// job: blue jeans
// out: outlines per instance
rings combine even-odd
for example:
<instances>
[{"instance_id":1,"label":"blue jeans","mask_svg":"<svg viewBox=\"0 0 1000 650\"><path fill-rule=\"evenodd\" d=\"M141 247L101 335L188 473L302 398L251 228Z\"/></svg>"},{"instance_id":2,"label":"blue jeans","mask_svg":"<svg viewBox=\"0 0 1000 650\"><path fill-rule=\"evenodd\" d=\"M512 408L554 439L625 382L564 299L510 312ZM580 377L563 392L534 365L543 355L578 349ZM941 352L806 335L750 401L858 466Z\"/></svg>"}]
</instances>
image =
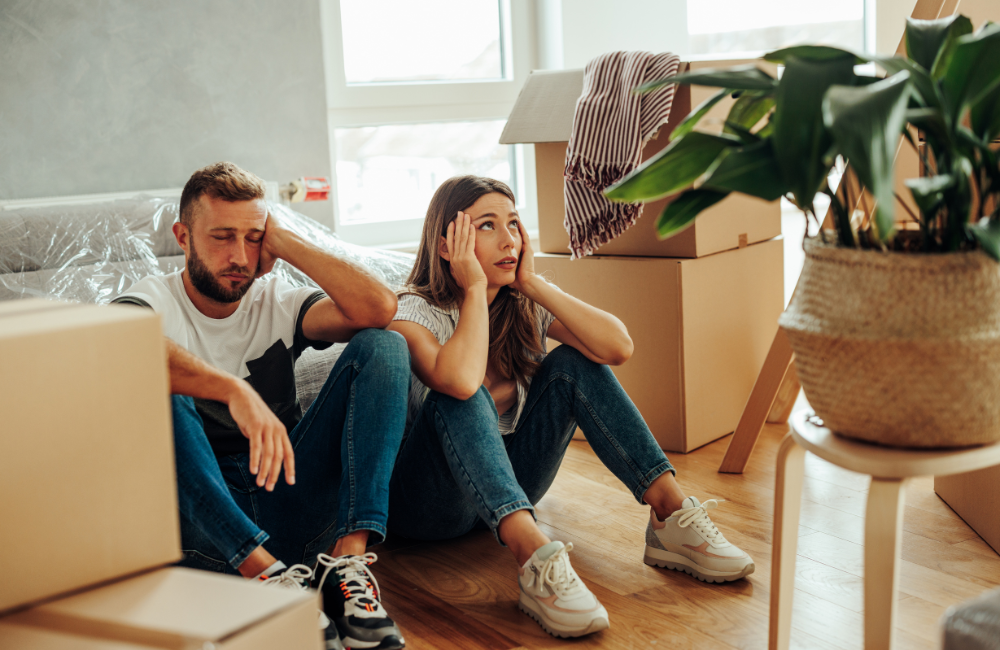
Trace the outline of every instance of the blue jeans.
<instances>
[{"instance_id":1,"label":"blue jeans","mask_svg":"<svg viewBox=\"0 0 1000 650\"><path fill-rule=\"evenodd\" d=\"M502 544L496 529L501 519L516 510L531 510L552 484L576 427L580 427L597 456L640 502L651 483L667 471L676 473L656 442L640 414L607 366L596 364L568 345L560 346L547 356L532 381L524 410L512 435L500 436L495 404L484 386L465 402L432 390L408 430L398 455L390 484L390 531L405 537L426 540L448 539L463 535L484 522Z\"/></svg>"},{"instance_id":2,"label":"blue jeans","mask_svg":"<svg viewBox=\"0 0 1000 650\"><path fill-rule=\"evenodd\" d=\"M404 429L409 378L409 356L404 339L397 333L371 329L356 333L333 368L315 402L288 435L295 452L296 484L289 487L283 473L272 493L257 486L255 476L250 474L248 453L215 458L192 398L174 395L172 399L183 558L182 565L231 573L260 545L285 564L312 563L318 553L326 551L338 538L361 529L371 531L369 544L377 544L385 537L388 506L388 483Z\"/></svg>"}]
</instances>

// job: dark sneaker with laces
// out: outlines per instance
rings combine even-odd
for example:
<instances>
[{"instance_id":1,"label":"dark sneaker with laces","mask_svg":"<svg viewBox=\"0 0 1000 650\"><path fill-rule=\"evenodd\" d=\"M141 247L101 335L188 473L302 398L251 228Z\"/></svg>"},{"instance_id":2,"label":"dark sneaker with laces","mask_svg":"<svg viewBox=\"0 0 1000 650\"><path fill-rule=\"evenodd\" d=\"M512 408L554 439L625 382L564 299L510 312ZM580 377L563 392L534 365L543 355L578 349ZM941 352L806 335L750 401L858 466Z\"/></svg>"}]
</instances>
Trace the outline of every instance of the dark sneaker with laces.
<instances>
[{"instance_id":1,"label":"dark sneaker with laces","mask_svg":"<svg viewBox=\"0 0 1000 650\"><path fill-rule=\"evenodd\" d=\"M381 603L378 584L368 567L378 559L374 553L367 553L362 556L347 555L335 558L325 554L318 555L315 586L322 593L324 612L338 630L343 647L351 649L399 650L405 647L404 637L394 622L390 619Z\"/></svg>"}]
</instances>

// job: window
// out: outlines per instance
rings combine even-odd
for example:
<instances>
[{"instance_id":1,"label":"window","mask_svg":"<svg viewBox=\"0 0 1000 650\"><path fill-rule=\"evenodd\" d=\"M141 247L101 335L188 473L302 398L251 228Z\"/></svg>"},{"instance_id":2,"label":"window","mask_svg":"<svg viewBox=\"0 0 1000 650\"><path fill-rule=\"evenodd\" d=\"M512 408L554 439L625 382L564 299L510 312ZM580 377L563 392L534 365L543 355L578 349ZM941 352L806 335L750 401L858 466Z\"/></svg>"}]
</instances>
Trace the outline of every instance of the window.
<instances>
[{"instance_id":1,"label":"window","mask_svg":"<svg viewBox=\"0 0 1000 650\"><path fill-rule=\"evenodd\" d=\"M512 185L526 226L536 227L533 196L527 196L523 175L532 171L531 151L497 144L504 122L531 67L533 55L531 3L526 0L323 0L323 27L335 203L335 230L345 240L366 245L396 245L418 241L426 208L435 189L449 176L468 173L491 176Z\"/></svg>"},{"instance_id":2,"label":"window","mask_svg":"<svg viewBox=\"0 0 1000 650\"><path fill-rule=\"evenodd\" d=\"M827 2L805 2L801 0L770 0L766 2L748 2L744 0L687 0L687 16L690 54L716 54L726 52L759 52L802 43L817 43L837 46L858 51L866 51L865 0L843 0L839 3Z\"/></svg>"}]
</instances>

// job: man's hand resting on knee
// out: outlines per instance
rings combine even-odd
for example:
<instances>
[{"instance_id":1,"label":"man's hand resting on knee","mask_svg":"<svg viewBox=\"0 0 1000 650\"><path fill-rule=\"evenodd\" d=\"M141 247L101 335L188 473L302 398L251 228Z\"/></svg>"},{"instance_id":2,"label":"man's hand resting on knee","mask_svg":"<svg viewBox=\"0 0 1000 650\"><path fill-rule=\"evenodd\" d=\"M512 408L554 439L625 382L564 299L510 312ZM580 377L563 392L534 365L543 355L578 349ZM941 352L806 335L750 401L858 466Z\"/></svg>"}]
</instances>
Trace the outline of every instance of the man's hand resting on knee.
<instances>
[{"instance_id":1,"label":"man's hand resting on knee","mask_svg":"<svg viewBox=\"0 0 1000 650\"><path fill-rule=\"evenodd\" d=\"M273 491L284 465L287 484L295 484L294 453L285 427L250 384L245 381L209 365L170 339L165 339L169 364L171 393L205 399L210 399L227 404L230 414L242 433L250 442L250 455L249 470L257 477L256 483L269 491Z\"/></svg>"}]
</instances>

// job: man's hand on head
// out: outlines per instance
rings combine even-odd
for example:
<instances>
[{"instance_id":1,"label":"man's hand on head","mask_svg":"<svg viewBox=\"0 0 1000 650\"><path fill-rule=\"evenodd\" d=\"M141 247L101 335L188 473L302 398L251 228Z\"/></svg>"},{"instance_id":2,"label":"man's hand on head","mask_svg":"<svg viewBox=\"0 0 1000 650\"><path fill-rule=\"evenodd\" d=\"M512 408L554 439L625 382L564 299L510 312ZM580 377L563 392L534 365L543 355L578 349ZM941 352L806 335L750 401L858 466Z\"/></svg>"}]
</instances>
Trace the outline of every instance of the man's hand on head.
<instances>
[{"instance_id":1,"label":"man's hand on head","mask_svg":"<svg viewBox=\"0 0 1000 650\"><path fill-rule=\"evenodd\" d=\"M255 483L269 491L273 490L284 466L287 484L294 485L295 481L294 453L285 427L254 389L245 381L239 379L228 401L230 413L242 433L250 442L250 452L249 469L257 478Z\"/></svg>"},{"instance_id":2,"label":"man's hand on head","mask_svg":"<svg viewBox=\"0 0 1000 650\"><path fill-rule=\"evenodd\" d=\"M265 225L265 232L261 242L261 247L258 268L255 278L259 278L272 270L277 259L283 259L282 250L283 238L290 233L280 222L272 211L268 213Z\"/></svg>"}]
</instances>

